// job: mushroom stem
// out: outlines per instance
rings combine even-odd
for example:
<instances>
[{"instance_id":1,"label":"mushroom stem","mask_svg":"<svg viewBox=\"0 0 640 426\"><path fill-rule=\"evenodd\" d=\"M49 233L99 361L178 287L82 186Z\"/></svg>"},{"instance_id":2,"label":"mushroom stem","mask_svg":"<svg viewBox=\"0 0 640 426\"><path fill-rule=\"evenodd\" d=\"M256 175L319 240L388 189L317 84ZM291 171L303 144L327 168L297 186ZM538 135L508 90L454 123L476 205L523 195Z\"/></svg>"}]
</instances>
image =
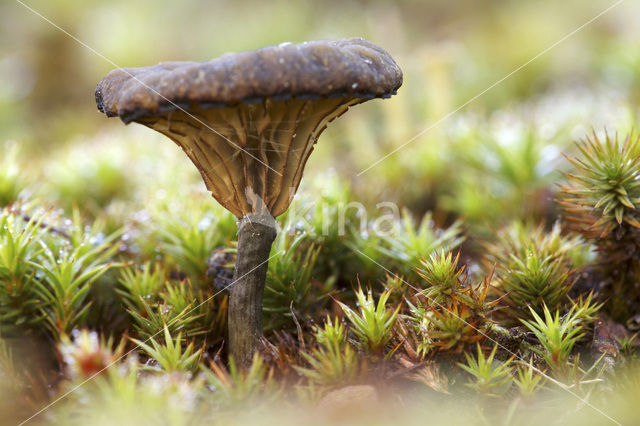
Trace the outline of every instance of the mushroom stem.
<instances>
[{"instance_id":1,"label":"mushroom stem","mask_svg":"<svg viewBox=\"0 0 640 426\"><path fill-rule=\"evenodd\" d=\"M238 223L238 248L233 283L229 288L228 326L230 354L241 369L250 366L254 354L262 337L263 326L262 317L262 303L271 247L277 233L275 219L268 213L261 214L251 214L243 216Z\"/></svg>"}]
</instances>

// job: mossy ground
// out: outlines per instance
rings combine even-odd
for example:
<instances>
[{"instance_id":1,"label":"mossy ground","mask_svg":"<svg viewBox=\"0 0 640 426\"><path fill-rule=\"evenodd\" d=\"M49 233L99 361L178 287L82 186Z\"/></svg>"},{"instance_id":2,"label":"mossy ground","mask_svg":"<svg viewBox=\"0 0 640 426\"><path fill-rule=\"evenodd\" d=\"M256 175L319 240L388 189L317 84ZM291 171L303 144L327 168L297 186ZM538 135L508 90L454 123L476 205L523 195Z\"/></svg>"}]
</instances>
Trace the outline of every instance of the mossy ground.
<instances>
[{"instance_id":1,"label":"mossy ground","mask_svg":"<svg viewBox=\"0 0 640 426\"><path fill-rule=\"evenodd\" d=\"M67 37L0 4L0 10L25 25L1 27L16 55L1 50L0 74L12 80L11 90L0 90L0 402L1 423L16 424L52 404L31 421L55 424L110 424L301 423L335 423L632 424L638 418L640 298L637 246L638 154L633 129L638 127L639 59L635 42L637 5L625 4L464 108L370 170L359 173L610 4L491 2L486 6L463 2L474 18L464 18L449 2L384 4L316 6L241 2L244 9L228 2L203 22L199 1L188 7L172 3L160 11L146 3L112 2L97 8L62 2L57 9L34 1L34 6L108 55L127 65L142 65L168 59L206 59L221 53L291 40L361 35L389 49L405 71L405 85L393 99L356 107L323 133L293 205L282 217L269 268L264 304L265 346L249 371L239 371L225 353L226 293L233 267L236 232L235 218L212 201L195 169L168 140L141 127L107 123L94 110L91 92L110 64L95 64ZM174 30L158 35L158 22L186 22L202 36L192 43L180 42ZM107 40L80 22L103 23L108 15L125 16L123 28L113 27ZM148 48L150 36L161 37L160 57ZM33 41L31 54L21 54L22 39ZM17 63L39 76L13 72ZM140 13L155 18L140 24ZM248 26L234 30L241 18Z\"/></svg>"}]
</instances>

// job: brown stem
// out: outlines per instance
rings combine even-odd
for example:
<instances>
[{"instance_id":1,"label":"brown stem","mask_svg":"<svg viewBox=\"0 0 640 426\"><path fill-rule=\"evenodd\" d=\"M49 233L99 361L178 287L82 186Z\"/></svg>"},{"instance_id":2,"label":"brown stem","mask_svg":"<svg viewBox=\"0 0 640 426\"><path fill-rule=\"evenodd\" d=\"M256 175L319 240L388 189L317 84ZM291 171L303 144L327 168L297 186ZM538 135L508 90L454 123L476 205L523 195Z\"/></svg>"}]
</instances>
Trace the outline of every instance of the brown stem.
<instances>
[{"instance_id":1,"label":"brown stem","mask_svg":"<svg viewBox=\"0 0 640 426\"><path fill-rule=\"evenodd\" d=\"M277 233L275 220L269 213L263 214L251 214L242 217L238 224L238 250L233 281L229 289L228 326L230 354L241 369L249 366L262 336L262 301L271 247Z\"/></svg>"}]
</instances>

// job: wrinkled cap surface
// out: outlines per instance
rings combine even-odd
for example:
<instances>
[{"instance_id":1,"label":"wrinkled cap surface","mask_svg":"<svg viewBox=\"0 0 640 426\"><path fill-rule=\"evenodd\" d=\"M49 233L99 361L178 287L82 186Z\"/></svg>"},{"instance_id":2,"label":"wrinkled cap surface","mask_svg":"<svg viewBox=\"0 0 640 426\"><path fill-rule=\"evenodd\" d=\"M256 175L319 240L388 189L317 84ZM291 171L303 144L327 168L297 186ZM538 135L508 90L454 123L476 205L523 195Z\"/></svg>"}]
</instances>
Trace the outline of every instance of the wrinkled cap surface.
<instances>
[{"instance_id":1,"label":"wrinkled cap surface","mask_svg":"<svg viewBox=\"0 0 640 426\"><path fill-rule=\"evenodd\" d=\"M207 62L168 62L144 68L124 68L111 71L98 85L95 92L98 109L108 116L118 116L126 123L133 121L138 117L149 116L180 108L188 109L195 104L205 108L221 107L243 103L256 103L268 98L283 100L293 97L308 98L349 96L366 99L392 96L402 83L402 71L386 51L372 43L360 38L331 41L318 41L265 47L254 51L227 54Z\"/></svg>"},{"instance_id":2,"label":"wrinkled cap surface","mask_svg":"<svg viewBox=\"0 0 640 426\"><path fill-rule=\"evenodd\" d=\"M109 73L96 88L97 107L108 116L118 116L126 123L135 121L164 134L180 146L200 172L207 187L217 201L238 217L267 210L274 217L286 211L300 183L307 160L319 136L330 122L353 106L372 98L392 96L402 83L402 72L386 51L363 39L349 39L273 46L253 51L227 55L205 63L171 62L145 68L118 69Z\"/></svg>"}]
</instances>

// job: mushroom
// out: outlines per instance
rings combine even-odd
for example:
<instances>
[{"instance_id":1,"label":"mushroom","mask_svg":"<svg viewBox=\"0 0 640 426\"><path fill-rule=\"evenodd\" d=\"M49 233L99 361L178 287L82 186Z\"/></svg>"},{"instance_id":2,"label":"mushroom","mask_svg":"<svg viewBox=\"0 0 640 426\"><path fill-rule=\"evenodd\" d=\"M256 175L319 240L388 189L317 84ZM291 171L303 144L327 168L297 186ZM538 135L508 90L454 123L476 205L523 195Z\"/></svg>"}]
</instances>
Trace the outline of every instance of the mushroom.
<instances>
[{"instance_id":1,"label":"mushroom","mask_svg":"<svg viewBox=\"0 0 640 426\"><path fill-rule=\"evenodd\" d=\"M344 113L349 107L374 98L389 98L402 84L402 71L385 50L361 38L331 41L317 41L298 44L285 43L256 50L226 55L207 62L169 62L142 68L114 69L98 85L95 92L98 109L109 117L118 116L124 123L137 122L164 134L180 146L199 170L207 188L216 200L238 218L238 249L233 282L229 287L228 328L230 352L240 366L250 363L262 335L262 298L271 246L277 232L275 218L286 211L300 183L305 165L317 139L329 122Z\"/></svg>"}]
</instances>

